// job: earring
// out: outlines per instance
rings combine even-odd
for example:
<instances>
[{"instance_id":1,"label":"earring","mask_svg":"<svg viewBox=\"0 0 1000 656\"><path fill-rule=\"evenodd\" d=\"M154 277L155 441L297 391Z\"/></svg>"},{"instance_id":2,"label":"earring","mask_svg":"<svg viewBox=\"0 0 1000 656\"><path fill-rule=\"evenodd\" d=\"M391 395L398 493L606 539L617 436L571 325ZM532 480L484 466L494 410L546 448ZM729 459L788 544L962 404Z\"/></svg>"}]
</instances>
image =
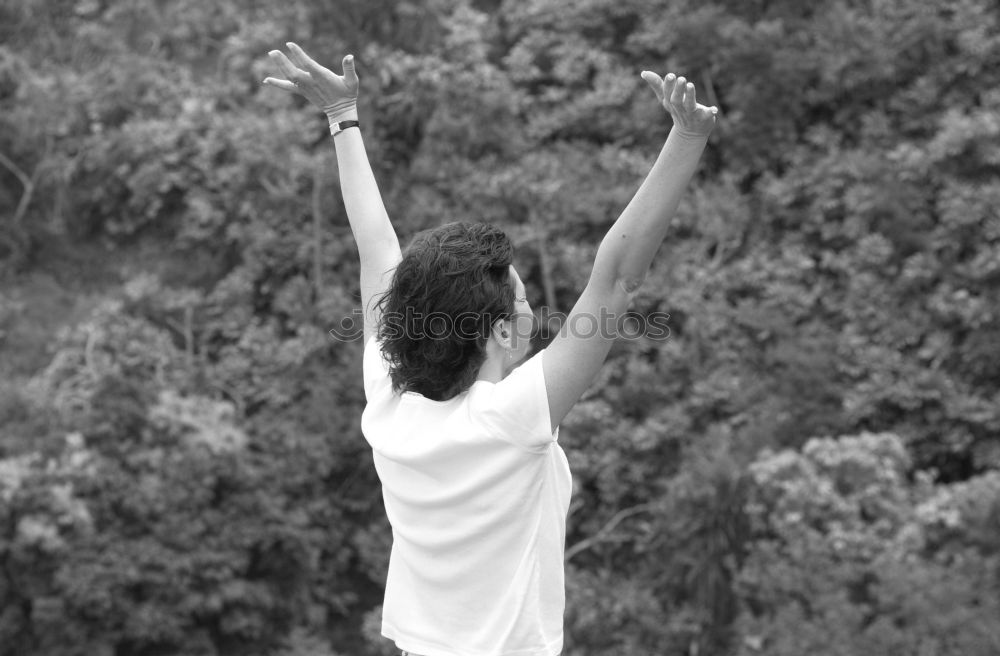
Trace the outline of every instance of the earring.
<instances>
[{"instance_id":1,"label":"earring","mask_svg":"<svg viewBox=\"0 0 1000 656\"><path fill-rule=\"evenodd\" d=\"M512 360L512 351L509 349L507 349L507 356L508 360Z\"/></svg>"}]
</instances>

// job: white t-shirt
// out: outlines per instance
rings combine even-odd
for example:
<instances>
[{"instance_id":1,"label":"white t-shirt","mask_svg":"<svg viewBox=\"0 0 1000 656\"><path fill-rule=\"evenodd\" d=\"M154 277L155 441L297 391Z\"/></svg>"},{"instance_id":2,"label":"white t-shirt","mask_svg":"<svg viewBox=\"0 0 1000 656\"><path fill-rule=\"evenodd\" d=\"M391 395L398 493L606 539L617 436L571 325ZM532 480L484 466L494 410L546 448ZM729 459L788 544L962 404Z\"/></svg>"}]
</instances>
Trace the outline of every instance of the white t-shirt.
<instances>
[{"instance_id":1,"label":"white t-shirt","mask_svg":"<svg viewBox=\"0 0 1000 656\"><path fill-rule=\"evenodd\" d=\"M477 380L468 391L448 401L436 402L416 393L394 394L379 346L373 337L366 343L363 370L367 405L362 417L362 430L371 447L393 536L383 609L382 635L394 641L399 649L425 656L556 656L563 644L565 526L572 486L568 462L551 429L542 365L542 350L496 384Z\"/></svg>"}]
</instances>

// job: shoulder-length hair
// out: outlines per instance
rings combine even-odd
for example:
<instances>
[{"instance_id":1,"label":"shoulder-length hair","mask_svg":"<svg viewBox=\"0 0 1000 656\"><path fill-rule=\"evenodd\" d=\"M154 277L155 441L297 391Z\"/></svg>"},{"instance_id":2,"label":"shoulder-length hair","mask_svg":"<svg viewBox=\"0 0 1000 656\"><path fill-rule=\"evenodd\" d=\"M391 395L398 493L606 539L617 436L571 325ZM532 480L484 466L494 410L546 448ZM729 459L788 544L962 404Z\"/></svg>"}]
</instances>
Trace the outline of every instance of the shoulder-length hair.
<instances>
[{"instance_id":1,"label":"shoulder-length hair","mask_svg":"<svg viewBox=\"0 0 1000 656\"><path fill-rule=\"evenodd\" d=\"M502 230L486 223L454 222L417 234L406 249L394 273L389 287L376 302L382 313L376 334L388 361L393 388L396 393L410 391L438 401L451 399L472 386L484 361L491 327L497 320L508 318L514 314L515 292L509 268L513 260L513 244Z\"/></svg>"}]
</instances>

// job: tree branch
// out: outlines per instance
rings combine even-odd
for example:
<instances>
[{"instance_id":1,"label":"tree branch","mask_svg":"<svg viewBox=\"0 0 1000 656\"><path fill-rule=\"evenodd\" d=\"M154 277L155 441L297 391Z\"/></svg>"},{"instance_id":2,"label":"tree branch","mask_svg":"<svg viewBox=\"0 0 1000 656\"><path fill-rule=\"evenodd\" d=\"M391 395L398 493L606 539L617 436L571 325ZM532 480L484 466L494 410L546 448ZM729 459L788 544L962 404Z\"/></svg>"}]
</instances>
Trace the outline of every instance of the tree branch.
<instances>
[{"instance_id":1,"label":"tree branch","mask_svg":"<svg viewBox=\"0 0 1000 656\"><path fill-rule=\"evenodd\" d=\"M314 174L312 200L312 212L314 240L313 247L313 265L314 271L313 275L314 291L315 298L317 302L322 298L323 287L322 274L322 216L321 197L323 186L324 169L322 165L324 161L321 157L321 166L317 167Z\"/></svg>"},{"instance_id":2,"label":"tree branch","mask_svg":"<svg viewBox=\"0 0 1000 656\"><path fill-rule=\"evenodd\" d=\"M12 222L15 227L19 227L28 206L33 195L35 186L33 177L38 173L40 165L35 170L31 177L29 176L9 158L0 151L0 163L18 178L23 187L23 193L16 209Z\"/></svg>"},{"instance_id":3,"label":"tree branch","mask_svg":"<svg viewBox=\"0 0 1000 656\"><path fill-rule=\"evenodd\" d=\"M184 328L185 346L186 366L189 373L193 371L194 361L193 317L193 307L187 304L184 309Z\"/></svg>"},{"instance_id":4,"label":"tree branch","mask_svg":"<svg viewBox=\"0 0 1000 656\"><path fill-rule=\"evenodd\" d=\"M546 305L551 309L555 309L555 288L552 276L552 268L551 261L546 246L547 231L539 225L536 219L535 233L536 247L539 257L543 288L544 292Z\"/></svg>"},{"instance_id":5,"label":"tree branch","mask_svg":"<svg viewBox=\"0 0 1000 656\"><path fill-rule=\"evenodd\" d=\"M610 532L622 521L631 516L645 511L649 509L652 504L646 503L621 510L617 513L595 534L575 544L566 550L564 560L568 562L572 557L605 539Z\"/></svg>"}]
</instances>

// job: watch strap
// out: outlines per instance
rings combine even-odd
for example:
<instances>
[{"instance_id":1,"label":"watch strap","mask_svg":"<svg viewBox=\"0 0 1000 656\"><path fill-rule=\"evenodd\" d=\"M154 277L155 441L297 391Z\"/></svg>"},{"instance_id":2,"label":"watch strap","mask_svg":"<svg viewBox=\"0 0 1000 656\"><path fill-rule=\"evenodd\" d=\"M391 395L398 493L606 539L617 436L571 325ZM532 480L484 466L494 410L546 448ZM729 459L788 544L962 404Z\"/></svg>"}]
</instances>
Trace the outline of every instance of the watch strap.
<instances>
[{"instance_id":1,"label":"watch strap","mask_svg":"<svg viewBox=\"0 0 1000 656\"><path fill-rule=\"evenodd\" d=\"M330 125L331 135L336 135L348 128L355 127L360 127L359 121L355 120L345 120L347 121L333 122Z\"/></svg>"}]
</instances>

